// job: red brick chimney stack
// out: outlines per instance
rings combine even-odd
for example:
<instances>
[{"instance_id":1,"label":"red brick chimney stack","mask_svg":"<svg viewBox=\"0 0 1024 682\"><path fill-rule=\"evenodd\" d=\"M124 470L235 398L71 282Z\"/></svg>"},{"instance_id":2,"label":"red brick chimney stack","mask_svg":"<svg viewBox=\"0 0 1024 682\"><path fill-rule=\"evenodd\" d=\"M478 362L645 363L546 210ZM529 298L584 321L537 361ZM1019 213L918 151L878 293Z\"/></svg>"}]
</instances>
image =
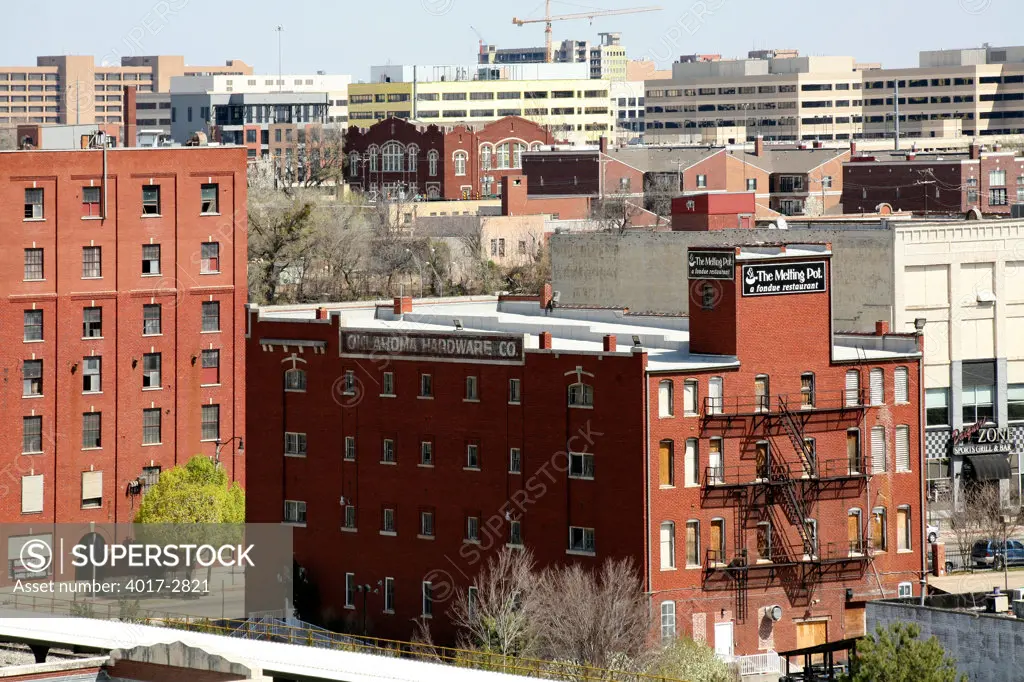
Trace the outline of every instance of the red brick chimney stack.
<instances>
[{"instance_id":1,"label":"red brick chimney stack","mask_svg":"<svg viewBox=\"0 0 1024 682\"><path fill-rule=\"evenodd\" d=\"M599 149L601 154L607 154L608 150L608 138L605 136L601 136L599 143Z\"/></svg>"},{"instance_id":2,"label":"red brick chimney stack","mask_svg":"<svg viewBox=\"0 0 1024 682\"><path fill-rule=\"evenodd\" d=\"M975 160L979 159L981 154L981 145L976 142L972 142L969 147L970 155L970 159Z\"/></svg>"},{"instance_id":3,"label":"red brick chimney stack","mask_svg":"<svg viewBox=\"0 0 1024 682\"><path fill-rule=\"evenodd\" d=\"M759 157L764 155L764 141L763 136L759 135L755 138L754 149L754 155Z\"/></svg>"},{"instance_id":4,"label":"red brick chimney stack","mask_svg":"<svg viewBox=\"0 0 1024 682\"><path fill-rule=\"evenodd\" d=\"M617 339L615 335L607 335L603 337L603 348L604 352L615 352L617 345Z\"/></svg>"},{"instance_id":5,"label":"red brick chimney stack","mask_svg":"<svg viewBox=\"0 0 1024 682\"><path fill-rule=\"evenodd\" d=\"M316 311L316 319L320 320L324 320L329 319L329 313L327 308L323 307L319 307Z\"/></svg>"},{"instance_id":6,"label":"red brick chimney stack","mask_svg":"<svg viewBox=\"0 0 1024 682\"><path fill-rule=\"evenodd\" d=\"M539 336L539 348L549 350L552 348L552 333L544 331Z\"/></svg>"},{"instance_id":7,"label":"red brick chimney stack","mask_svg":"<svg viewBox=\"0 0 1024 682\"><path fill-rule=\"evenodd\" d=\"M551 283L545 283L540 294L540 307L544 309L548 308L553 299L553 291Z\"/></svg>"},{"instance_id":8,"label":"red brick chimney stack","mask_svg":"<svg viewBox=\"0 0 1024 682\"><path fill-rule=\"evenodd\" d=\"M123 87L124 129L124 134L123 147L135 147L137 144L137 116L136 112L137 88L133 85Z\"/></svg>"},{"instance_id":9,"label":"red brick chimney stack","mask_svg":"<svg viewBox=\"0 0 1024 682\"><path fill-rule=\"evenodd\" d=\"M401 315L407 313L411 313L413 309L413 301L412 297L406 296L401 297L395 297L394 302L393 311L395 315Z\"/></svg>"},{"instance_id":10,"label":"red brick chimney stack","mask_svg":"<svg viewBox=\"0 0 1024 682\"><path fill-rule=\"evenodd\" d=\"M881 336L888 335L890 332L889 322L882 320L876 322L875 333L876 335Z\"/></svg>"}]
</instances>

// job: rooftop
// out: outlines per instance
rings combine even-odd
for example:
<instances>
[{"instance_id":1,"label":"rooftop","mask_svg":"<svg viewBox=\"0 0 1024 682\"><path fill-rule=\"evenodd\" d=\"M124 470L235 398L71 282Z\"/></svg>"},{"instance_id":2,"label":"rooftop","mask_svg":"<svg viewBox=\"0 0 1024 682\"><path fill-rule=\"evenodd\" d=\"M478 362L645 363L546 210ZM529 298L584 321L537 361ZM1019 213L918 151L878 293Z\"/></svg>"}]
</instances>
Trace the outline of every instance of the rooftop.
<instances>
[{"instance_id":1,"label":"rooftop","mask_svg":"<svg viewBox=\"0 0 1024 682\"><path fill-rule=\"evenodd\" d=\"M850 149L820 148L814 148L802 149L798 147L783 147L766 145L760 155L748 150L732 150L733 155L748 163L769 173L806 173L836 158L848 153Z\"/></svg>"}]
</instances>

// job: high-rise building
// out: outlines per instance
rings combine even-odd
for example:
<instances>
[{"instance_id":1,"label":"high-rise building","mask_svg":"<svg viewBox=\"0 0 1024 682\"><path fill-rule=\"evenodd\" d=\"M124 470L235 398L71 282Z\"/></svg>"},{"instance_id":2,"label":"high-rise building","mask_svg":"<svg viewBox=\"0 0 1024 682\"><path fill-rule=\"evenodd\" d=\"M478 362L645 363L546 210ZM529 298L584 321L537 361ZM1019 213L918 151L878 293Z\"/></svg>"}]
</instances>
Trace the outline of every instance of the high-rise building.
<instances>
[{"instance_id":1,"label":"high-rise building","mask_svg":"<svg viewBox=\"0 0 1024 682\"><path fill-rule=\"evenodd\" d=\"M481 45L478 60L478 64L494 64L503 65L552 62L557 63L582 63L588 65L591 79L626 80L626 75L628 61L625 48L621 44L621 33L599 33L600 41L597 45L588 41L564 40L558 45L553 47L551 56L546 55L546 47L510 48L499 49L494 45Z\"/></svg>"},{"instance_id":2,"label":"high-rise building","mask_svg":"<svg viewBox=\"0 0 1024 682\"><path fill-rule=\"evenodd\" d=\"M0 411L3 434L6 495L0 501L0 518L9 523L131 522L147 489L162 472L200 453L217 459L232 480L245 483L242 444L245 411L241 314L246 299L246 159L241 147L147 149L131 148L4 152L0 164L0 189L7 208L0 215L4 259L2 349L7 374Z\"/></svg>"}]
</instances>

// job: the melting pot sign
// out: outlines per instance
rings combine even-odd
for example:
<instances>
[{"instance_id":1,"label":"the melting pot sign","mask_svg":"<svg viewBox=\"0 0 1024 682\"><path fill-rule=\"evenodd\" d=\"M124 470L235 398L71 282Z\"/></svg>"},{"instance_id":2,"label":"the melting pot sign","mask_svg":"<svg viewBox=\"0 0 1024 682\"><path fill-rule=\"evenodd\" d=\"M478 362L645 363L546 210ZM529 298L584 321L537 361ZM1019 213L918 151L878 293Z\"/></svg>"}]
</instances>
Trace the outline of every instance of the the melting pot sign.
<instances>
[{"instance_id":1,"label":"the melting pot sign","mask_svg":"<svg viewBox=\"0 0 1024 682\"><path fill-rule=\"evenodd\" d=\"M827 273L825 261L809 261L743 265L743 296L759 296L827 292Z\"/></svg>"},{"instance_id":2,"label":"the melting pot sign","mask_svg":"<svg viewBox=\"0 0 1024 682\"><path fill-rule=\"evenodd\" d=\"M525 360L522 335L490 335L467 332L455 332L446 334L430 333L415 333L342 330L341 335L341 356L376 357L387 356L446 359L473 362L521 363Z\"/></svg>"},{"instance_id":3,"label":"the melting pot sign","mask_svg":"<svg viewBox=\"0 0 1024 682\"><path fill-rule=\"evenodd\" d=\"M735 251L725 251L714 252L706 251L689 251L688 256L688 279L707 280L733 280L735 275Z\"/></svg>"}]
</instances>

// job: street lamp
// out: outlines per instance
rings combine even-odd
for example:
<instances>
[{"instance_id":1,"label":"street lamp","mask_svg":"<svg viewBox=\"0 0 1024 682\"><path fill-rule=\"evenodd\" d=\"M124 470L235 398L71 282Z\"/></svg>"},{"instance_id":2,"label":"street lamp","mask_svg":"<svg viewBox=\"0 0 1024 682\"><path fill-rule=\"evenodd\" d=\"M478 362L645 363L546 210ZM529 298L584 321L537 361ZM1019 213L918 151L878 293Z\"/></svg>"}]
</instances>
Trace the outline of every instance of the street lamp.
<instances>
[{"instance_id":1,"label":"street lamp","mask_svg":"<svg viewBox=\"0 0 1024 682\"><path fill-rule=\"evenodd\" d=\"M362 594L362 632L365 636L366 632L367 596L371 591L375 594L379 591L368 584L356 585L356 590Z\"/></svg>"},{"instance_id":2,"label":"street lamp","mask_svg":"<svg viewBox=\"0 0 1024 682\"><path fill-rule=\"evenodd\" d=\"M236 440L238 441L238 453L244 453L244 445L242 437L234 436L225 441L217 440L215 444L216 445L215 456L215 464L219 469L221 458L221 451L224 446L230 444Z\"/></svg>"}]
</instances>

